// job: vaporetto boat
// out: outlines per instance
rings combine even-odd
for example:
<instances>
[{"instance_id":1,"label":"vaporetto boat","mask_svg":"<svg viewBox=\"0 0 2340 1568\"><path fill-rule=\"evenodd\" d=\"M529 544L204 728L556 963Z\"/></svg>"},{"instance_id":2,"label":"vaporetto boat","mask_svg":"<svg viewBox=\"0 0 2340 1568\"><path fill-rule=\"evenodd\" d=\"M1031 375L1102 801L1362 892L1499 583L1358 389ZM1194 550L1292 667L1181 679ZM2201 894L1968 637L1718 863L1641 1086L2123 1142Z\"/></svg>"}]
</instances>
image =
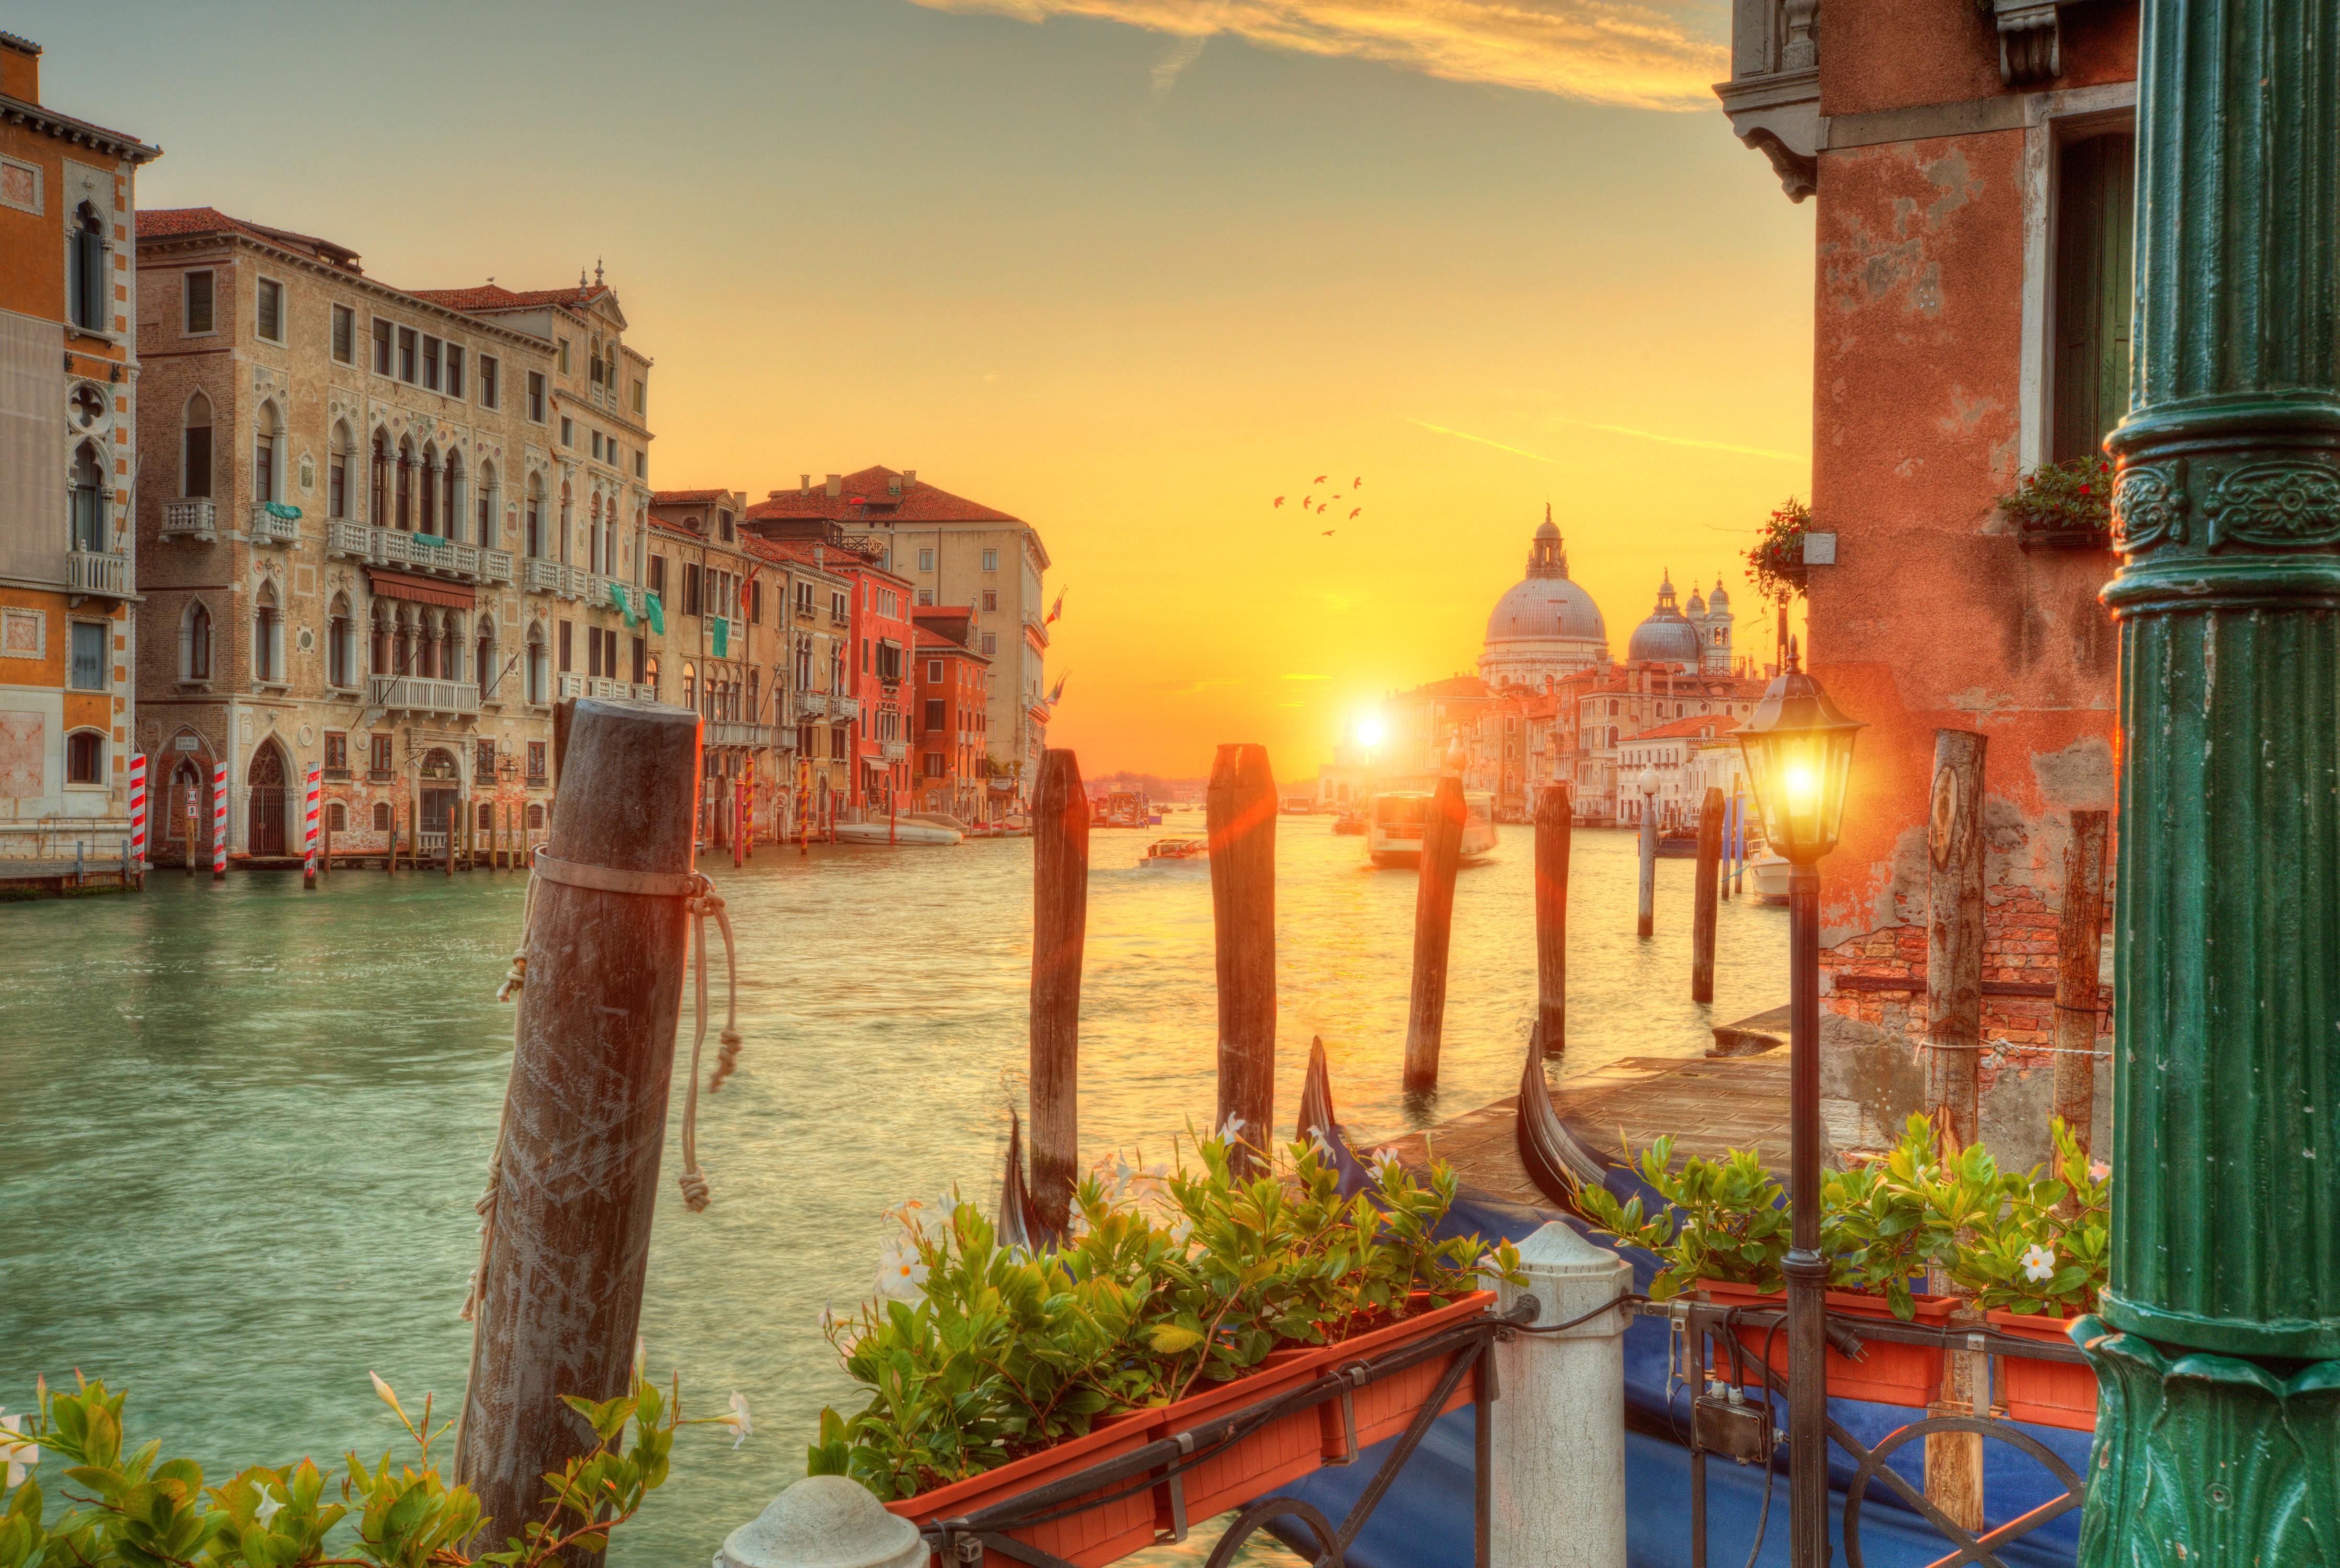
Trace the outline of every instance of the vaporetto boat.
<instances>
[{"instance_id":1,"label":"vaporetto boat","mask_svg":"<svg viewBox=\"0 0 2340 1568\"><path fill-rule=\"evenodd\" d=\"M1418 866L1433 798L1428 791L1389 791L1374 795L1369 810L1367 852L1376 866ZM1464 793L1465 816L1460 851L1461 863L1469 864L1483 858L1496 849L1497 836L1492 819L1492 795L1484 792Z\"/></svg>"}]
</instances>

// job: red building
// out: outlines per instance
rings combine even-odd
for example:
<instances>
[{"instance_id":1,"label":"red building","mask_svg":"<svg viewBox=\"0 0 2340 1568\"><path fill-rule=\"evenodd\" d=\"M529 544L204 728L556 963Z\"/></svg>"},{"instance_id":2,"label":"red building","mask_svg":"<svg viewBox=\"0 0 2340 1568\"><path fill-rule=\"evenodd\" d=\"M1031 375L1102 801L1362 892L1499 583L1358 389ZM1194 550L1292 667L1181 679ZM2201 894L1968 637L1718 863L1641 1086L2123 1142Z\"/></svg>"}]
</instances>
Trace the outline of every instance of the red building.
<instances>
[{"instance_id":1,"label":"red building","mask_svg":"<svg viewBox=\"0 0 2340 1568\"><path fill-rule=\"evenodd\" d=\"M987 674L991 661L972 648L976 616L968 607L922 607L915 610L915 743L913 747L917 798L920 809L947 812L971 823L987 816Z\"/></svg>"}]
</instances>

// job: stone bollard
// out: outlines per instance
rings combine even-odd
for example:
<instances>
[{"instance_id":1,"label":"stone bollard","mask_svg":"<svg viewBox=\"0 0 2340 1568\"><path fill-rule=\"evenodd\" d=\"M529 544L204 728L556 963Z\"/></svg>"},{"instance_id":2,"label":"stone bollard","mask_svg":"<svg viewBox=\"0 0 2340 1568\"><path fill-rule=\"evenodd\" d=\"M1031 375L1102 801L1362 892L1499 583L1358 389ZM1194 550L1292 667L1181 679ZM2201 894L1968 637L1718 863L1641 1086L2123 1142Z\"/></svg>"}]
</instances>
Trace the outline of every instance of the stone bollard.
<instances>
[{"instance_id":1,"label":"stone bollard","mask_svg":"<svg viewBox=\"0 0 2340 1568\"><path fill-rule=\"evenodd\" d=\"M1556 1335L1520 1334L1492 1347L1502 1394L1492 1409L1491 1568L1623 1568L1627 1559L1622 1337L1628 1319L1620 1310ZM1527 1295L1539 1302L1536 1325L1560 1324L1591 1311L1631 1289L1631 1267L1623 1259L1590 1243L1556 1220L1530 1236L1518 1248L1527 1284L1499 1285L1499 1310L1507 1310Z\"/></svg>"},{"instance_id":2,"label":"stone bollard","mask_svg":"<svg viewBox=\"0 0 2340 1568\"><path fill-rule=\"evenodd\" d=\"M758 1518L732 1532L713 1560L713 1568L926 1568L930 1555L914 1524L887 1512L868 1489L845 1476L809 1476L788 1485Z\"/></svg>"}]
</instances>

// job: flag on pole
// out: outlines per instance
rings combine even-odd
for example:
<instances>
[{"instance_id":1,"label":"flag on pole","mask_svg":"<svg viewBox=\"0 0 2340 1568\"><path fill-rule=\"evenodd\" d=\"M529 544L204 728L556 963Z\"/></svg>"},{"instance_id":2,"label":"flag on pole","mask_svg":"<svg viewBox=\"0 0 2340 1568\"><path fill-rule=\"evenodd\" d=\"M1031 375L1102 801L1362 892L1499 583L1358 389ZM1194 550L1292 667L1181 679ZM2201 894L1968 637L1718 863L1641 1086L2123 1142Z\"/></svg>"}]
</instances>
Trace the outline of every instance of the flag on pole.
<instances>
[{"instance_id":1,"label":"flag on pole","mask_svg":"<svg viewBox=\"0 0 2340 1568\"><path fill-rule=\"evenodd\" d=\"M1052 708L1059 702L1068 676L1060 676L1051 691L1046 700L1047 706Z\"/></svg>"},{"instance_id":2,"label":"flag on pole","mask_svg":"<svg viewBox=\"0 0 2340 1568\"><path fill-rule=\"evenodd\" d=\"M1065 594L1061 589L1056 598L1044 620L1044 625L1053 623L1061 615Z\"/></svg>"},{"instance_id":3,"label":"flag on pole","mask_svg":"<svg viewBox=\"0 0 2340 1568\"><path fill-rule=\"evenodd\" d=\"M130 759L130 774L131 864L134 871L143 872L146 869L146 839L148 809L147 780L148 759L144 753L135 753Z\"/></svg>"}]
</instances>

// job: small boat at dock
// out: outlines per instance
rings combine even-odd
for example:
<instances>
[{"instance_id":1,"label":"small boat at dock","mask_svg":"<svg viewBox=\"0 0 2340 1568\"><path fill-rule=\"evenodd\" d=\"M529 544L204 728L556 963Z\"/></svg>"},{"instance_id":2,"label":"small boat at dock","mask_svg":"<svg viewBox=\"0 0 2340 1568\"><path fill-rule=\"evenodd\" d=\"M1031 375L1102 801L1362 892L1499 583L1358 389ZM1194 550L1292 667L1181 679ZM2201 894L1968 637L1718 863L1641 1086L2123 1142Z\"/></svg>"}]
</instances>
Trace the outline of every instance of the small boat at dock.
<instances>
[{"instance_id":1,"label":"small boat at dock","mask_svg":"<svg viewBox=\"0 0 2340 1568\"><path fill-rule=\"evenodd\" d=\"M956 829L907 818L887 821L839 822L833 829L835 842L885 847L917 847L954 846L962 843L964 835Z\"/></svg>"},{"instance_id":2,"label":"small boat at dock","mask_svg":"<svg viewBox=\"0 0 2340 1568\"><path fill-rule=\"evenodd\" d=\"M1428 791L1393 791L1376 795L1371 803L1367 831L1369 857L1374 865L1384 867L1417 867L1434 796ZM1497 836L1492 819L1492 797L1486 792L1466 792L1460 858L1462 864L1472 864L1486 858L1496 847Z\"/></svg>"},{"instance_id":3,"label":"small boat at dock","mask_svg":"<svg viewBox=\"0 0 2340 1568\"><path fill-rule=\"evenodd\" d=\"M1368 832L1368 821L1363 812L1353 809L1342 811L1334 820L1332 830L1335 835L1351 836L1363 836Z\"/></svg>"},{"instance_id":4,"label":"small boat at dock","mask_svg":"<svg viewBox=\"0 0 2340 1568\"><path fill-rule=\"evenodd\" d=\"M1784 905L1788 902L1790 863L1784 858L1772 853L1752 858L1748 865L1756 890L1765 904Z\"/></svg>"}]
</instances>

